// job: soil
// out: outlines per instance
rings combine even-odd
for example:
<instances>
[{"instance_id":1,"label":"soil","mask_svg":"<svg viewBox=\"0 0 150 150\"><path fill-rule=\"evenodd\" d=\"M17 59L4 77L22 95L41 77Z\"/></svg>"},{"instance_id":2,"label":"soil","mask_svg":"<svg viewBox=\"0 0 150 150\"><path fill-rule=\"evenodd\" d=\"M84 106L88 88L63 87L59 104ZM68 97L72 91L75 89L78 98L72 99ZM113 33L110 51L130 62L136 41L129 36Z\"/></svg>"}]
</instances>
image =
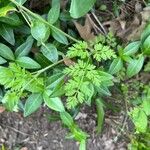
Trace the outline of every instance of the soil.
<instances>
[{"instance_id":1,"label":"soil","mask_svg":"<svg viewBox=\"0 0 150 150\"><path fill-rule=\"evenodd\" d=\"M64 128L60 122L60 121L55 122L51 122L47 120L46 114L50 114L49 110L46 110L46 108L41 108L40 110L31 116L27 118L23 118L20 113L13 113L3 112L0 116L0 145L4 144L8 150L23 150L24 147L25 149L30 150L78 150L78 143L69 139L65 139L65 135L67 135L68 131ZM89 108L84 108L84 110L80 112L76 118L76 120L81 128L88 133L89 133L90 137L88 140L87 145L87 149L90 150L125 150L127 149L127 145L126 141L117 135L118 131L117 126L112 122L118 122L114 121L114 117L119 123L122 119L122 115L115 117L117 116L112 116L112 119L108 118L105 119L105 123L104 128L102 134L97 135L95 131L96 127L96 115L93 111L95 110L89 110ZM115 140L117 136L118 136L118 140L115 141Z\"/></svg>"}]
</instances>

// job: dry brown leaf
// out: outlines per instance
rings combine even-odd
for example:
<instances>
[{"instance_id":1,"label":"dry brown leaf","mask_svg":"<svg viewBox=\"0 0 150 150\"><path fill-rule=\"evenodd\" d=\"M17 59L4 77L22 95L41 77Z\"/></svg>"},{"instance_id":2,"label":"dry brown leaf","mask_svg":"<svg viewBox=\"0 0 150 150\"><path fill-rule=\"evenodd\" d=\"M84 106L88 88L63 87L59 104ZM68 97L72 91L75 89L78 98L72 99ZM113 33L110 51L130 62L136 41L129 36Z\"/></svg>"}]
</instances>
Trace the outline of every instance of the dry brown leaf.
<instances>
[{"instance_id":1,"label":"dry brown leaf","mask_svg":"<svg viewBox=\"0 0 150 150\"><path fill-rule=\"evenodd\" d=\"M0 113L3 113L5 111L5 107L1 106L0 107Z\"/></svg>"},{"instance_id":2,"label":"dry brown leaf","mask_svg":"<svg viewBox=\"0 0 150 150\"><path fill-rule=\"evenodd\" d=\"M85 39L83 40L88 41L94 38L95 36L93 32L92 31L92 26L88 17L86 16L85 24L83 26L76 21L74 21L74 23L82 39Z\"/></svg>"},{"instance_id":3,"label":"dry brown leaf","mask_svg":"<svg viewBox=\"0 0 150 150\"><path fill-rule=\"evenodd\" d=\"M75 64L75 62L70 59L66 57L64 58L64 62L66 66L70 66Z\"/></svg>"},{"instance_id":4,"label":"dry brown leaf","mask_svg":"<svg viewBox=\"0 0 150 150\"><path fill-rule=\"evenodd\" d=\"M140 39L141 34L149 20L150 20L150 7L145 7L147 8L144 8L142 12L138 13L135 13L134 18L133 16L133 20L126 20L125 18L121 17L116 19L111 22L110 23L110 30L115 34L122 39L126 41L134 41Z\"/></svg>"},{"instance_id":5,"label":"dry brown leaf","mask_svg":"<svg viewBox=\"0 0 150 150\"><path fill-rule=\"evenodd\" d=\"M28 150L28 148L27 147L23 147L19 150Z\"/></svg>"}]
</instances>

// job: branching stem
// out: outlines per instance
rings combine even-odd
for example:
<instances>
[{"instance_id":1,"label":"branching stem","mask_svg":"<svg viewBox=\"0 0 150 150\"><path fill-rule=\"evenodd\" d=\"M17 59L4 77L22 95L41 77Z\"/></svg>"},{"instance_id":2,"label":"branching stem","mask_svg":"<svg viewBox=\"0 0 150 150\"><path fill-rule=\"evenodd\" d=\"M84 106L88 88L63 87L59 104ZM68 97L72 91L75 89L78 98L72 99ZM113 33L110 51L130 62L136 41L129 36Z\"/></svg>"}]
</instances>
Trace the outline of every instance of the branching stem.
<instances>
[{"instance_id":1,"label":"branching stem","mask_svg":"<svg viewBox=\"0 0 150 150\"><path fill-rule=\"evenodd\" d=\"M18 7L21 7L19 8L23 10L35 18L40 20L42 22L49 26L50 28L59 32L67 37L75 42L80 42L78 40L71 36L67 34L60 29L51 24L45 20L40 16L34 13L25 7L20 4L14 0L9 0Z\"/></svg>"}]
</instances>

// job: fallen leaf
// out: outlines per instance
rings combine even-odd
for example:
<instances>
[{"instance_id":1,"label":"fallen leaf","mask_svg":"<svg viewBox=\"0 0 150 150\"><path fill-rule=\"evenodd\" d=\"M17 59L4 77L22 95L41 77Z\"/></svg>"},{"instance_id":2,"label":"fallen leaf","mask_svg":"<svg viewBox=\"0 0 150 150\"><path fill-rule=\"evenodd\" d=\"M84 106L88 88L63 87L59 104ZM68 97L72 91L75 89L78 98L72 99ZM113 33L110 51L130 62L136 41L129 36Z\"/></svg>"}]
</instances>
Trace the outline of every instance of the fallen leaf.
<instances>
[{"instance_id":1,"label":"fallen leaf","mask_svg":"<svg viewBox=\"0 0 150 150\"><path fill-rule=\"evenodd\" d=\"M110 26L110 30L117 36L123 40L129 42L127 41L132 41L139 40L142 32L143 32L144 29L147 23L149 22L150 18L150 7L146 7L142 10L144 11L138 12L141 10L141 6L140 4L136 4L135 7L135 12L136 12L132 18L133 18L132 20L128 19L127 20L125 14L123 14L117 18L110 22L109 21Z\"/></svg>"},{"instance_id":2,"label":"fallen leaf","mask_svg":"<svg viewBox=\"0 0 150 150\"><path fill-rule=\"evenodd\" d=\"M0 113L3 113L5 111L5 107L1 106L0 107Z\"/></svg>"},{"instance_id":3,"label":"fallen leaf","mask_svg":"<svg viewBox=\"0 0 150 150\"><path fill-rule=\"evenodd\" d=\"M74 23L82 39L85 39L83 40L88 41L94 38L95 36L93 32L92 31L92 25L88 17L86 16L85 24L83 25L80 24L76 21L74 21Z\"/></svg>"},{"instance_id":4,"label":"fallen leaf","mask_svg":"<svg viewBox=\"0 0 150 150\"><path fill-rule=\"evenodd\" d=\"M19 150L28 150L28 148L27 147L23 147Z\"/></svg>"},{"instance_id":5,"label":"fallen leaf","mask_svg":"<svg viewBox=\"0 0 150 150\"><path fill-rule=\"evenodd\" d=\"M70 59L66 57L64 58L64 62L66 66L70 66L75 64L75 62Z\"/></svg>"}]
</instances>

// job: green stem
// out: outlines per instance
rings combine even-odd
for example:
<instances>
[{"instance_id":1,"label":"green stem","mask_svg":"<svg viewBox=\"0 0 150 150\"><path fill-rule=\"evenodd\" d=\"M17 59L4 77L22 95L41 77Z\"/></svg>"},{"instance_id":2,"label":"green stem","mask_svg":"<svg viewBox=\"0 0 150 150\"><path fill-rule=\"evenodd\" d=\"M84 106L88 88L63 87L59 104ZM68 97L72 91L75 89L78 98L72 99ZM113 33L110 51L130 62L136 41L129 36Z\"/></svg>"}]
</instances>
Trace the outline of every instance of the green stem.
<instances>
[{"instance_id":1,"label":"green stem","mask_svg":"<svg viewBox=\"0 0 150 150\"><path fill-rule=\"evenodd\" d=\"M29 26L30 28L31 26L30 21L28 19L25 15L23 11L20 9L20 11L19 11L22 15L25 20Z\"/></svg>"},{"instance_id":2,"label":"green stem","mask_svg":"<svg viewBox=\"0 0 150 150\"><path fill-rule=\"evenodd\" d=\"M47 22L47 21L42 18L40 18L42 17L34 13L25 7L20 4L14 0L9 0L16 5L18 7L19 7L25 11L32 16L38 19L49 26L53 29L61 33L67 37L75 42L80 42L78 40L67 34L60 29Z\"/></svg>"},{"instance_id":3,"label":"green stem","mask_svg":"<svg viewBox=\"0 0 150 150\"><path fill-rule=\"evenodd\" d=\"M35 74L33 78L28 82L27 83L23 88L22 86L21 92L23 92L26 87L33 81L35 80L33 79L35 79L41 74L47 70L59 64L65 60L63 59L57 62L42 69L37 71L38 72L33 72L33 74Z\"/></svg>"},{"instance_id":4,"label":"green stem","mask_svg":"<svg viewBox=\"0 0 150 150\"><path fill-rule=\"evenodd\" d=\"M59 61L48 66L42 69L32 73L32 74L36 74L36 77L40 75L42 73L55 66L63 62L65 60L63 59L59 60Z\"/></svg>"}]
</instances>

